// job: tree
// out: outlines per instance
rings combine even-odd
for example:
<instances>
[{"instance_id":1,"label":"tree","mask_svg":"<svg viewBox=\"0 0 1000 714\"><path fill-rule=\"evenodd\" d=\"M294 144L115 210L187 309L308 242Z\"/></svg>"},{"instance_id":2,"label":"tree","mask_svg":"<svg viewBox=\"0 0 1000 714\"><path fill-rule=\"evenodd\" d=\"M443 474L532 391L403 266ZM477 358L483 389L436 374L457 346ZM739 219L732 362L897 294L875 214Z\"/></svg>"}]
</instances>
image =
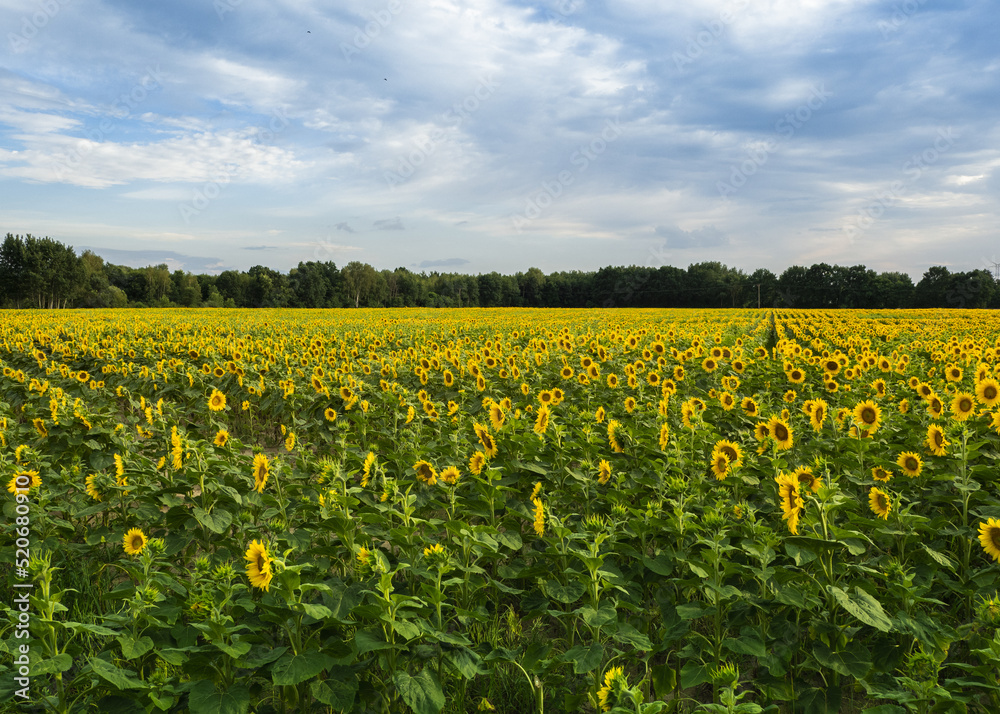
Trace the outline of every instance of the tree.
<instances>
[{"instance_id":1,"label":"tree","mask_svg":"<svg viewBox=\"0 0 1000 714\"><path fill-rule=\"evenodd\" d=\"M353 300L355 308L359 307L363 297L367 301L368 296L376 288L378 275L372 266L358 261L352 261L342 269L345 291L349 299Z\"/></svg>"}]
</instances>

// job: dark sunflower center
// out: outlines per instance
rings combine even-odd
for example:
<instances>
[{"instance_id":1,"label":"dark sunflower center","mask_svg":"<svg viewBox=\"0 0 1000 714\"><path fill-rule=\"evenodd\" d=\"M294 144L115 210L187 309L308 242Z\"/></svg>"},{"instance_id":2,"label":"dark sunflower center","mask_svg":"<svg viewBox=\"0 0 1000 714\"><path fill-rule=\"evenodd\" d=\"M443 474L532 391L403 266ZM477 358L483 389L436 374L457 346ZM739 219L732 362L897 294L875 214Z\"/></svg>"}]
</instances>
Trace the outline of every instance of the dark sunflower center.
<instances>
[{"instance_id":1,"label":"dark sunflower center","mask_svg":"<svg viewBox=\"0 0 1000 714\"><path fill-rule=\"evenodd\" d=\"M998 392L997 388L992 385L987 385L983 391L983 395L986 400L993 400L998 396Z\"/></svg>"},{"instance_id":2,"label":"dark sunflower center","mask_svg":"<svg viewBox=\"0 0 1000 714\"><path fill-rule=\"evenodd\" d=\"M942 432L938 431L934 431L932 434L933 441L936 447L942 447L944 440L944 436Z\"/></svg>"},{"instance_id":3,"label":"dark sunflower center","mask_svg":"<svg viewBox=\"0 0 1000 714\"><path fill-rule=\"evenodd\" d=\"M875 410L867 406L861 413L862 421L866 424L870 425L876 423L877 417Z\"/></svg>"},{"instance_id":4,"label":"dark sunflower center","mask_svg":"<svg viewBox=\"0 0 1000 714\"><path fill-rule=\"evenodd\" d=\"M256 558L256 566L259 571L263 571L266 563L263 553L258 552Z\"/></svg>"},{"instance_id":5,"label":"dark sunflower center","mask_svg":"<svg viewBox=\"0 0 1000 714\"><path fill-rule=\"evenodd\" d=\"M883 494L880 493L876 495L876 504L879 511L884 512L888 510L888 501L887 497Z\"/></svg>"},{"instance_id":6,"label":"dark sunflower center","mask_svg":"<svg viewBox=\"0 0 1000 714\"><path fill-rule=\"evenodd\" d=\"M995 549L1000 550L1000 527L990 527L988 533L988 538Z\"/></svg>"},{"instance_id":7,"label":"dark sunflower center","mask_svg":"<svg viewBox=\"0 0 1000 714\"><path fill-rule=\"evenodd\" d=\"M912 471L916 471L918 467L918 462L913 457L908 457L904 462L906 470Z\"/></svg>"},{"instance_id":8,"label":"dark sunflower center","mask_svg":"<svg viewBox=\"0 0 1000 714\"><path fill-rule=\"evenodd\" d=\"M959 402L958 406L960 411L964 413L972 410L973 406L972 401L967 398L962 398Z\"/></svg>"},{"instance_id":9,"label":"dark sunflower center","mask_svg":"<svg viewBox=\"0 0 1000 714\"><path fill-rule=\"evenodd\" d=\"M720 451L730 461L736 461L738 457L736 450L730 446L723 446Z\"/></svg>"},{"instance_id":10,"label":"dark sunflower center","mask_svg":"<svg viewBox=\"0 0 1000 714\"><path fill-rule=\"evenodd\" d=\"M775 438L779 441L785 441L788 437L788 431L786 427L782 424L776 424L774 428Z\"/></svg>"},{"instance_id":11,"label":"dark sunflower center","mask_svg":"<svg viewBox=\"0 0 1000 714\"><path fill-rule=\"evenodd\" d=\"M133 536L131 543L132 550L138 550L142 548L143 542L141 536Z\"/></svg>"}]
</instances>

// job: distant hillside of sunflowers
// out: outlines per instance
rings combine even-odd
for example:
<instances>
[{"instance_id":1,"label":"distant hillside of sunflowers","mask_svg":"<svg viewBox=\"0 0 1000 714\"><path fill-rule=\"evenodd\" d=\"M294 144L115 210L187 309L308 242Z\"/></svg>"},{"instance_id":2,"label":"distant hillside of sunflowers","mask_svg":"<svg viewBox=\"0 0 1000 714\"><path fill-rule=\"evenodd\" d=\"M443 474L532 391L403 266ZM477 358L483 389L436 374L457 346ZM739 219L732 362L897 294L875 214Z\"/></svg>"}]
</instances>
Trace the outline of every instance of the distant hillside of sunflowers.
<instances>
[{"instance_id":1,"label":"distant hillside of sunflowers","mask_svg":"<svg viewBox=\"0 0 1000 714\"><path fill-rule=\"evenodd\" d=\"M764 268L749 273L714 262L697 263L684 268L669 266L605 267L593 272L555 272L547 275L537 268L514 274L415 273L403 267L380 271L356 260L338 268L333 262L301 262L286 274L264 266L254 266L247 271L229 270L213 275L170 270L166 264L136 268L110 264L88 249L78 257L73 249L51 239L8 234L0 248L0 307L41 308L83 307L263 307L284 308L399 307L588 307L748 308L752 307L884 309L907 308L1000 308L1000 286L988 270L953 272L942 266L930 267L916 284L903 272L876 272L859 265L847 267L818 263L809 267L791 266L778 275Z\"/></svg>"},{"instance_id":2,"label":"distant hillside of sunflowers","mask_svg":"<svg viewBox=\"0 0 1000 714\"><path fill-rule=\"evenodd\" d=\"M535 712L854 714L1000 711L1000 313L988 311L610 310L222 310L9 311L0 324L0 477L6 486L0 530L0 576L11 594L0 605L0 708L54 711L254 713L327 712ZM18 666L30 671L30 693L19 694ZM29 605L14 603L30 587Z\"/></svg>"}]
</instances>

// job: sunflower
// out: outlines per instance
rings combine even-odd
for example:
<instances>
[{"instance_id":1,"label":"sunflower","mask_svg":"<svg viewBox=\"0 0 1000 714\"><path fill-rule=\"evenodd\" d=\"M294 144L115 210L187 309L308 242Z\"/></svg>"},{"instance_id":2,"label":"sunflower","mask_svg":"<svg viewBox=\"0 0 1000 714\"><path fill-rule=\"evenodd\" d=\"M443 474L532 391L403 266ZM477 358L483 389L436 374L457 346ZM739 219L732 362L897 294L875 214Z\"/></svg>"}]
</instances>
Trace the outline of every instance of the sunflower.
<instances>
[{"instance_id":1,"label":"sunflower","mask_svg":"<svg viewBox=\"0 0 1000 714\"><path fill-rule=\"evenodd\" d=\"M702 367L705 371L710 373L714 371L718 366L718 362L714 359L711 356L702 361Z\"/></svg>"},{"instance_id":2,"label":"sunflower","mask_svg":"<svg viewBox=\"0 0 1000 714\"><path fill-rule=\"evenodd\" d=\"M482 451L477 451L470 457L469 468L472 473L476 475L480 474L487 460L485 455Z\"/></svg>"},{"instance_id":3,"label":"sunflower","mask_svg":"<svg viewBox=\"0 0 1000 714\"><path fill-rule=\"evenodd\" d=\"M718 451L713 451L711 458L711 469L717 480L724 480L730 468L730 463L729 458L725 453Z\"/></svg>"},{"instance_id":4,"label":"sunflower","mask_svg":"<svg viewBox=\"0 0 1000 714\"><path fill-rule=\"evenodd\" d=\"M990 517L985 523L980 523L979 530L979 539L982 546L986 553L996 561L1000 561L1000 521Z\"/></svg>"},{"instance_id":5,"label":"sunflower","mask_svg":"<svg viewBox=\"0 0 1000 714\"><path fill-rule=\"evenodd\" d=\"M609 444L615 452L622 453L624 450L617 438L617 430L620 424L617 420L609 420L607 429L607 433Z\"/></svg>"},{"instance_id":6,"label":"sunflower","mask_svg":"<svg viewBox=\"0 0 1000 714\"><path fill-rule=\"evenodd\" d=\"M726 411L730 411L735 407L736 403L735 397L727 391L723 391L718 397L720 404Z\"/></svg>"},{"instance_id":7,"label":"sunflower","mask_svg":"<svg viewBox=\"0 0 1000 714\"><path fill-rule=\"evenodd\" d=\"M489 406L489 419L494 430L499 431L505 422L505 414L500 405L494 402Z\"/></svg>"},{"instance_id":8,"label":"sunflower","mask_svg":"<svg viewBox=\"0 0 1000 714\"><path fill-rule=\"evenodd\" d=\"M48 433L44 421L40 418L35 418L32 422L34 427L40 436L44 438L48 436Z\"/></svg>"},{"instance_id":9,"label":"sunflower","mask_svg":"<svg viewBox=\"0 0 1000 714\"><path fill-rule=\"evenodd\" d=\"M560 376L565 379L571 379L575 374L573 369L567 365L563 367L560 371Z\"/></svg>"},{"instance_id":10,"label":"sunflower","mask_svg":"<svg viewBox=\"0 0 1000 714\"><path fill-rule=\"evenodd\" d=\"M669 437L670 431L669 426L666 422L661 425L659 436L659 445L661 450L665 450L669 442Z\"/></svg>"},{"instance_id":11,"label":"sunflower","mask_svg":"<svg viewBox=\"0 0 1000 714\"><path fill-rule=\"evenodd\" d=\"M549 423L550 411L547 405L544 405L539 408L533 430L536 434L544 434L546 431Z\"/></svg>"},{"instance_id":12,"label":"sunflower","mask_svg":"<svg viewBox=\"0 0 1000 714\"><path fill-rule=\"evenodd\" d=\"M370 451L367 455L363 463L361 486L363 487L367 487L371 476L371 469L375 463L376 459L375 453Z\"/></svg>"},{"instance_id":13,"label":"sunflower","mask_svg":"<svg viewBox=\"0 0 1000 714\"><path fill-rule=\"evenodd\" d=\"M609 388L617 388L619 384L619 380L616 374L609 374L606 379L606 382Z\"/></svg>"},{"instance_id":14,"label":"sunflower","mask_svg":"<svg viewBox=\"0 0 1000 714\"><path fill-rule=\"evenodd\" d=\"M944 432L937 424L931 424L928 428L925 443L929 452L936 456L942 456L946 455L946 447L951 444L946 440Z\"/></svg>"},{"instance_id":15,"label":"sunflower","mask_svg":"<svg viewBox=\"0 0 1000 714\"><path fill-rule=\"evenodd\" d=\"M456 485L461 475L457 467L453 466L449 466L442 470L440 474L441 480L447 484L452 485Z\"/></svg>"},{"instance_id":16,"label":"sunflower","mask_svg":"<svg viewBox=\"0 0 1000 714\"><path fill-rule=\"evenodd\" d=\"M270 464L268 458L263 454L259 453L254 456L253 462L254 488L258 493L262 493L269 477L270 469Z\"/></svg>"},{"instance_id":17,"label":"sunflower","mask_svg":"<svg viewBox=\"0 0 1000 714\"><path fill-rule=\"evenodd\" d=\"M324 410L324 417L326 421L330 422L334 422L337 417L337 412L332 408L329 407Z\"/></svg>"},{"instance_id":18,"label":"sunflower","mask_svg":"<svg viewBox=\"0 0 1000 714\"><path fill-rule=\"evenodd\" d=\"M443 381L446 387L451 387L454 383L454 376L452 372L446 369L443 374Z\"/></svg>"},{"instance_id":19,"label":"sunflower","mask_svg":"<svg viewBox=\"0 0 1000 714\"><path fill-rule=\"evenodd\" d=\"M792 476L796 478L801 487L807 487L815 494L824 485L821 477L814 474L811 467L807 466L802 466L793 471Z\"/></svg>"},{"instance_id":20,"label":"sunflower","mask_svg":"<svg viewBox=\"0 0 1000 714\"><path fill-rule=\"evenodd\" d=\"M786 450L792 447L793 441L793 433L791 428L786 421L777 417L772 417L768 423L769 434L775 441L776 445L779 450Z\"/></svg>"},{"instance_id":21,"label":"sunflower","mask_svg":"<svg viewBox=\"0 0 1000 714\"><path fill-rule=\"evenodd\" d=\"M934 418L938 418L944 413L944 405L941 399L935 394L931 394L928 398L928 411Z\"/></svg>"},{"instance_id":22,"label":"sunflower","mask_svg":"<svg viewBox=\"0 0 1000 714\"><path fill-rule=\"evenodd\" d=\"M787 379L794 384L802 384L805 380L805 374L803 370L798 368L794 368L786 372Z\"/></svg>"},{"instance_id":23,"label":"sunflower","mask_svg":"<svg viewBox=\"0 0 1000 714\"><path fill-rule=\"evenodd\" d=\"M856 405L853 411L854 420L858 426L866 430L870 433L877 431L881 424L881 408L869 399Z\"/></svg>"},{"instance_id":24,"label":"sunflower","mask_svg":"<svg viewBox=\"0 0 1000 714\"><path fill-rule=\"evenodd\" d=\"M769 426L768 422L760 421L755 425L754 432L754 437L759 441L763 441L771 436L770 426Z\"/></svg>"},{"instance_id":25,"label":"sunflower","mask_svg":"<svg viewBox=\"0 0 1000 714\"><path fill-rule=\"evenodd\" d=\"M912 478L917 476L921 473L922 467L922 462L919 456L912 452L902 452L896 462L907 476Z\"/></svg>"},{"instance_id":26,"label":"sunflower","mask_svg":"<svg viewBox=\"0 0 1000 714\"><path fill-rule=\"evenodd\" d=\"M713 448L713 454L717 453L721 453L725 455L730 463L730 467L734 469L739 468L743 463L743 455L739 445L728 440L723 439L716 442Z\"/></svg>"},{"instance_id":27,"label":"sunflower","mask_svg":"<svg viewBox=\"0 0 1000 714\"><path fill-rule=\"evenodd\" d=\"M887 493L878 488L873 486L870 490L869 497L869 504L871 509L876 515L884 520L887 520L892 504L890 499Z\"/></svg>"},{"instance_id":28,"label":"sunflower","mask_svg":"<svg viewBox=\"0 0 1000 714\"><path fill-rule=\"evenodd\" d=\"M624 402L624 406L627 412L631 413L635 410L636 406L636 400L631 396L626 398Z\"/></svg>"},{"instance_id":29,"label":"sunflower","mask_svg":"<svg viewBox=\"0 0 1000 714\"><path fill-rule=\"evenodd\" d=\"M904 414L908 413L910 407L909 400L904 398L898 404L898 409L900 414Z\"/></svg>"},{"instance_id":30,"label":"sunflower","mask_svg":"<svg viewBox=\"0 0 1000 714\"><path fill-rule=\"evenodd\" d=\"M790 389L785 392L783 396L783 400L787 403L793 403L797 397L797 393L793 390Z\"/></svg>"},{"instance_id":31,"label":"sunflower","mask_svg":"<svg viewBox=\"0 0 1000 714\"><path fill-rule=\"evenodd\" d=\"M246 565L246 572L252 586L267 591L269 590L269 585L273 577L272 567L273 559L269 556L266 546L257 539L250 543L245 555Z\"/></svg>"},{"instance_id":32,"label":"sunflower","mask_svg":"<svg viewBox=\"0 0 1000 714\"><path fill-rule=\"evenodd\" d=\"M673 374L673 379L678 382L683 380L685 376L685 371L683 366L679 365L674 367Z\"/></svg>"},{"instance_id":33,"label":"sunflower","mask_svg":"<svg viewBox=\"0 0 1000 714\"><path fill-rule=\"evenodd\" d=\"M208 400L208 408L212 411L220 411L224 409L226 405L226 398L224 394L216 389L213 388L213 390Z\"/></svg>"},{"instance_id":34,"label":"sunflower","mask_svg":"<svg viewBox=\"0 0 1000 714\"><path fill-rule=\"evenodd\" d=\"M958 392L954 397L950 406L954 419L958 421L965 421L975 412L975 396L966 392Z\"/></svg>"},{"instance_id":35,"label":"sunflower","mask_svg":"<svg viewBox=\"0 0 1000 714\"><path fill-rule=\"evenodd\" d=\"M793 475L780 473L776 480L778 487L779 504L782 510L782 519L787 521L789 530L793 535L797 535L797 527L799 519L804 508L804 502L800 494L800 487L798 479Z\"/></svg>"},{"instance_id":36,"label":"sunflower","mask_svg":"<svg viewBox=\"0 0 1000 714\"><path fill-rule=\"evenodd\" d=\"M945 375L948 382L956 382L961 381L963 374L963 370L959 367L955 365L949 365L945 370Z\"/></svg>"},{"instance_id":37,"label":"sunflower","mask_svg":"<svg viewBox=\"0 0 1000 714\"><path fill-rule=\"evenodd\" d=\"M750 397L746 397L741 400L741 408L746 415L751 416L757 416L759 409L755 400Z\"/></svg>"},{"instance_id":38,"label":"sunflower","mask_svg":"<svg viewBox=\"0 0 1000 714\"><path fill-rule=\"evenodd\" d=\"M542 390L537 396L538 400L543 405L548 405L552 403L554 399L553 393L549 390Z\"/></svg>"},{"instance_id":39,"label":"sunflower","mask_svg":"<svg viewBox=\"0 0 1000 714\"><path fill-rule=\"evenodd\" d=\"M873 479L882 482L889 482L893 475L892 471L882 467L875 467L871 470Z\"/></svg>"},{"instance_id":40,"label":"sunflower","mask_svg":"<svg viewBox=\"0 0 1000 714\"><path fill-rule=\"evenodd\" d=\"M534 520L533 527L537 535L541 537L544 533L545 523L545 515L543 502L539 498L535 497L531 499L534 506Z\"/></svg>"},{"instance_id":41,"label":"sunflower","mask_svg":"<svg viewBox=\"0 0 1000 714\"><path fill-rule=\"evenodd\" d=\"M16 493L20 490L29 490L41 486L42 482L38 471L32 470L21 470L14 475L8 483L7 490L11 493Z\"/></svg>"},{"instance_id":42,"label":"sunflower","mask_svg":"<svg viewBox=\"0 0 1000 714\"><path fill-rule=\"evenodd\" d=\"M595 413L595 418L597 423L601 423L605 420L606 412L603 406L599 406Z\"/></svg>"},{"instance_id":43,"label":"sunflower","mask_svg":"<svg viewBox=\"0 0 1000 714\"><path fill-rule=\"evenodd\" d=\"M86 492L92 499L99 502L102 501L102 496L97 487L98 478L97 474L90 474L85 478Z\"/></svg>"},{"instance_id":44,"label":"sunflower","mask_svg":"<svg viewBox=\"0 0 1000 714\"><path fill-rule=\"evenodd\" d=\"M435 485L437 481L437 472L431 464L423 459L414 464L413 468L417 475L419 481L429 486Z\"/></svg>"},{"instance_id":45,"label":"sunflower","mask_svg":"<svg viewBox=\"0 0 1000 714\"><path fill-rule=\"evenodd\" d=\"M611 464L606 460L601 460L599 464L598 473L598 482L602 485L607 484L611 476Z\"/></svg>"},{"instance_id":46,"label":"sunflower","mask_svg":"<svg viewBox=\"0 0 1000 714\"><path fill-rule=\"evenodd\" d=\"M610 668L606 673L604 679L604 685L598 692L598 702L603 712L607 712L619 705L624 703L622 695L628 686L626 677L623 672L623 667L619 666Z\"/></svg>"},{"instance_id":47,"label":"sunflower","mask_svg":"<svg viewBox=\"0 0 1000 714\"><path fill-rule=\"evenodd\" d=\"M492 458L497 455L498 449L495 441L485 426L475 423L474 425L474 429L484 450L484 452L487 458Z\"/></svg>"},{"instance_id":48,"label":"sunflower","mask_svg":"<svg viewBox=\"0 0 1000 714\"><path fill-rule=\"evenodd\" d=\"M136 555L141 553L148 543L148 539L141 529L133 528L126 533L123 539L123 547L126 554L131 555Z\"/></svg>"},{"instance_id":49,"label":"sunflower","mask_svg":"<svg viewBox=\"0 0 1000 714\"><path fill-rule=\"evenodd\" d=\"M978 382L975 389L977 399L984 407L991 408L1000 403L1000 383L996 380L989 377Z\"/></svg>"}]
</instances>

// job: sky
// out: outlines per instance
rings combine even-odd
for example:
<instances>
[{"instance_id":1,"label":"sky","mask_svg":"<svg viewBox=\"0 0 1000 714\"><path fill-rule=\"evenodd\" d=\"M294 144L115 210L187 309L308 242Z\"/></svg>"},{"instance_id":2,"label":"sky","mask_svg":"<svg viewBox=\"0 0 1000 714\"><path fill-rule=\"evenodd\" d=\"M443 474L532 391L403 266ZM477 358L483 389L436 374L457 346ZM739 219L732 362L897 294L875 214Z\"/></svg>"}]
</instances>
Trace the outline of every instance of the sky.
<instances>
[{"instance_id":1,"label":"sky","mask_svg":"<svg viewBox=\"0 0 1000 714\"><path fill-rule=\"evenodd\" d=\"M822 262L904 272L917 280L929 266L991 270L1000 259L1000 51L996 42L1000 5L993 0L706 0L689 4L654 0L337 0L172 0L168 4L125 0L0 0L0 233L45 235L122 265L165 264L201 274L263 265L285 272L303 261L366 262L378 268L465 273L590 270L609 265L678 266L714 260L747 272Z\"/></svg>"}]
</instances>

